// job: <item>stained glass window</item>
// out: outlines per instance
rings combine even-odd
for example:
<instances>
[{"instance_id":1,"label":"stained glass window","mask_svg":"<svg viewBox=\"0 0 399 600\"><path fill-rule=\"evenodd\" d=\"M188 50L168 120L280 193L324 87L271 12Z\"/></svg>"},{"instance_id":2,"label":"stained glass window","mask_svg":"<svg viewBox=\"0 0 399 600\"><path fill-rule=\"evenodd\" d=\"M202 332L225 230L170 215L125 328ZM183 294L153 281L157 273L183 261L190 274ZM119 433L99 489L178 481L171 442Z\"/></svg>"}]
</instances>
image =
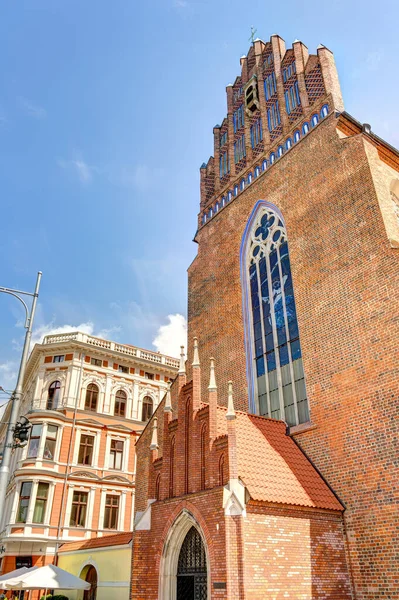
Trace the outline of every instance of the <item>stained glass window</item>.
<instances>
[{"instance_id":1,"label":"stained glass window","mask_svg":"<svg viewBox=\"0 0 399 600\"><path fill-rule=\"evenodd\" d=\"M258 214L251 232L248 258L249 280L252 314L254 370L256 374L256 390L258 410L261 415L284 420L291 426L308 421L309 416L295 303L291 273L287 238L285 228L278 215L270 208L264 207Z\"/></svg>"}]
</instances>

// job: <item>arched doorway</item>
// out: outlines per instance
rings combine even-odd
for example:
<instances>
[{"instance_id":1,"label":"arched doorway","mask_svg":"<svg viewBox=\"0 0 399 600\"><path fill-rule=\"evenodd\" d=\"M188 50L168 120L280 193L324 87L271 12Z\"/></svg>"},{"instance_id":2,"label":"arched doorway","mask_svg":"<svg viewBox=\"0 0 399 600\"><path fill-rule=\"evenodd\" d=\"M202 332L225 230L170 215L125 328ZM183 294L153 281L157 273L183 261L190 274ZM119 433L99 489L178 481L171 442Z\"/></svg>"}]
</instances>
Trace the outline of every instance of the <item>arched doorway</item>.
<instances>
[{"instance_id":1,"label":"arched doorway","mask_svg":"<svg viewBox=\"0 0 399 600\"><path fill-rule=\"evenodd\" d=\"M177 573L177 600L207 600L207 573L205 547L198 531L193 525L186 535L179 554Z\"/></svg>"},{"instance_id":2,"label":"arched doorway","mask_svg":"<svg viewBox=\"0 0 399 600\"><path fill-rule=\"evenodd\" d=\"M88 569L85 575L84 579L91 584L90 589L84 591L83 600L96 600L97 584L97 571L93 565L89 565Z\"/></svg>"},{"instance_id":3,"label":"arched doorway","mask_svg":"<svg viewBox=\"0 0 399 600\"><path fill-rule=\"evenodd\" d=\"M194 517L187 509L183 509L170 528L164 544L159 572L159 592L158 600L206 600L211 597L210 586L211 567L209 553L201 527Z\"/></svg>"}]
</instances>

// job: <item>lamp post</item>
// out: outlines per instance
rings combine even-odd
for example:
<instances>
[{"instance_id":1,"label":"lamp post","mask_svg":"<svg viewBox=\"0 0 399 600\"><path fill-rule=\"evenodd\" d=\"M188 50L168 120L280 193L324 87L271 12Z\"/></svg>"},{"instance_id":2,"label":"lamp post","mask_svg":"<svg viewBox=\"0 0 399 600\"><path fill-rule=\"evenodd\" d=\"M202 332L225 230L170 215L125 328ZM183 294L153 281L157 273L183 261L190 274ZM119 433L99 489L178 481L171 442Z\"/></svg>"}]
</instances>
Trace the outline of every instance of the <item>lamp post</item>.
<instances>
[{"instance_id":1,"label":"lamp post","mask_svg":"<svg viewBox=\"0 0 399 600\"><path fill-rule=\"evenodd\" d=\"M24 305L26 318L24 326L26 330L25 339L20 364L16 387L12 395L11 404L11 410L3 453L3 458L0 467L0 515L4 514L4 505L9 476L9 471L14 431L17 420L22 394L23 382L30 344L33 324L42 273L40 270L37 275L36 285L34 293L27 292L3 287L0 287L0 292L9 294L17 298ZM33 297L30 313L26 303L19 294Z\"/></svg>"}]
</instances>

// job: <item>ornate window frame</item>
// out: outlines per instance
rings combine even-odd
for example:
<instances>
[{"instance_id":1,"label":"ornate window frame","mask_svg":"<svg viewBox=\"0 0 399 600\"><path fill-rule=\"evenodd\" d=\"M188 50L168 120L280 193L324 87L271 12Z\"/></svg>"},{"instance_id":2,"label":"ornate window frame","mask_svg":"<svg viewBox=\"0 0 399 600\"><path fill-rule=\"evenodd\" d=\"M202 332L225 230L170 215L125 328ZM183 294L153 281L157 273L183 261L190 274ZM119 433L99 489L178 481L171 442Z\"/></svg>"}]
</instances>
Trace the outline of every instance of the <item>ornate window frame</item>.
<instances>
[{"instance_id":1,"label":"ornate window frame","mask_svg":"<svg viewBox=\"0 0 399 600\"><path fill-rule=\"evenodd\" d=\"M257 379L255 363L255 353L254 330L252 319L252 310L249 273L250 261L249 252L252 245L258 245L261 250L263 241L259 243L255 236L254 229L258 220L265 214L272 213L276 218L278 222L270 226L270 237L266 237L264 243L266 247L274 248L287 241L287 237L284 219L280 210L273 204L265 200L259 200L255 205L249 218L242 239L240 253L240 262L242 293L242 303L246 357L246 364L249 398L249 410L256 414L260 414L257 390ZM298 403L296 395L294 371L294 361L292 357L290 344L287 338L285 343L289 357L288 363L292 388L293 405L295 414L295 425L300 424L298 409ZM279 360L276 355L276 375L278 383L278 390L280 410L280 419L285 420L285 412L284 408L282 371L279 365ZM275 319L275 314L271 312L274 343L274 352L280 347L281 341L276 347L277 333ZM284 292L282 297L285 327L288 333L288 323ZM262 318L262 343L264 347L263 320ZM309 413L309 404L307 399L308 420L310 420ZM270 290L271 281L269 272L269 282L268 287ZM268 372L265 364L265 374ZM269 405L269 392L267 392ZM281 278L281 266L279 269Z\"/></svg>"}]
</instances>

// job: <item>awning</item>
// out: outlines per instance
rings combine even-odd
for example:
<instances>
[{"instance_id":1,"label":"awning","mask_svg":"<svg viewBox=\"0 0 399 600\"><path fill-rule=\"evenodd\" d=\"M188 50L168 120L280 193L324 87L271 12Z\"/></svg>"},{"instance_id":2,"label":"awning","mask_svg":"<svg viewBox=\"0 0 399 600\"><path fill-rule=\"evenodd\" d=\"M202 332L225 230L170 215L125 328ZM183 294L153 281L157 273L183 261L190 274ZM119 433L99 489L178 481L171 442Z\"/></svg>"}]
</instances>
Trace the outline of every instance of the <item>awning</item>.
<instances>
[{"instance_id":1,"label":"awning","mask_svg":"<svg viewBox=\"0 0 399 600\"><path fill-rule=\"evenodd\" d=\"M8 579L2 583L4 589L21 590L32 590L36 589L41 590L57 589L72 590L86 590L90 588L90 583L87 582L54 565L48 565L39 568L34 567L28 570L20 576Z\"/></svg>"}]
</instances>

